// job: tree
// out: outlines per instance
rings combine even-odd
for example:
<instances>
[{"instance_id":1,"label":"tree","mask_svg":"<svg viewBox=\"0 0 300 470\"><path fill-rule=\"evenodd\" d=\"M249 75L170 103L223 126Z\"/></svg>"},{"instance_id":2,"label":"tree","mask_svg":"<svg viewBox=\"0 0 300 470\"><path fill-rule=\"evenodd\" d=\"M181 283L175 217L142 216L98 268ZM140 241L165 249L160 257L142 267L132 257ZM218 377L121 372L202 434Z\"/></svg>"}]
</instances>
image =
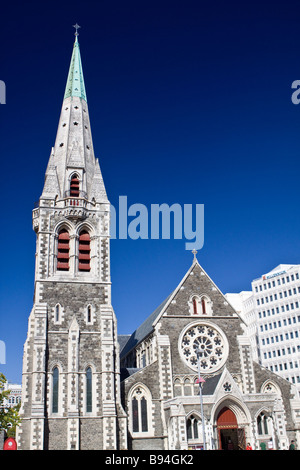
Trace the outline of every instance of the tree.
<instances>
[{"instance_id":1,"label":"tree","mask_svg":"<svg viewBox=\"0 0 300 470\"><path fill-rule=\"evenodd\" d=\"M5 431L8 437L11 437L15 435L15 430L17 425L20 424L21 420L19 415L20 403L13 407L8 407L10 406L5 405L5 400L7 400L10 394L10 390L4 390L4 386L7 381L4 375L0 372L0 431Z\"/></svg>"}]
</instances>

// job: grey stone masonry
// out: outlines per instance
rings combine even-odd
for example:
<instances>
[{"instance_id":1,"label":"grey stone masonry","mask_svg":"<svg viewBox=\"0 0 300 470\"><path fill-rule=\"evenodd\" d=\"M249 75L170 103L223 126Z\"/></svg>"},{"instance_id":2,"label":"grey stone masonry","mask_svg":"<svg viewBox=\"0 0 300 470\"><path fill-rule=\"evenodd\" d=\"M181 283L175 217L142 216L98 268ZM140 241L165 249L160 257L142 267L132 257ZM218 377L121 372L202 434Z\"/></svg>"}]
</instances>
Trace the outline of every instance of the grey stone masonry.
<instances>
[{"instance_id":1,"label":"grey stone masonry","mask_svg":"<svg viewBox=\"0 0 300 470\"><path fill-rule=\"evenodd\" d=\"M120 396L119 346L117 340L117 324L111 301L110 256L110 204L107 197L98 159L94 155L87 102L81 97L70 95L63 101L55 143L49 158L42 194L32 216L33 228L36 234L36 254L33 308L29 318L27 339L24 346L23 367L23 391L21 412L22 422L17 435L19 449L127 449L127 423Z\"/></svg>"},{"instance_id":2,"label":"grey stone masonry","mask_svg":"<svg viewBox=\"0 0 300 470\"><path fill-rule=\"evenodd\" d=\"M300 402L291 384L255 363L252 358L250 340L245 334L245 323L196 260L177 287L166 299L123 344L121 362L124 378L122 384L123 404L128 416L129 444L132 449L188 449L203 445L202 418L199 396L199 370L204 381L202 387L206 440L208 449L224 449L224 436L231 436L235 441L236 448L245 448L245 442L251 442L253 448L260 449L260 443L272 440L275 449L287 449L289 440L299 436L299 410ZM142 413L137 404L139 397L145 397L147 408L143 413L148 425L144 431L138 426L133 407L136 413ZM235 420L232 424L221 422L222 413L231 413ZM260 418L268 423L264 429L259 427ZM188 422L194 422L193 432L188 426Z\"/></svg>"},{"instance_id":3,"label":"grey stone masonry","mask_svg":"<svg viewBox=\"0 0 300 470\"><path fill-rule=\"evenodd\" d=\"M37 235L37 246L34 306L29 321L28 337L24 349L23 386L25 395L22 401L22 424L19 431L19 449L78 449L82 448L115 449L121 444L126 447L124 427L118 424L118 414L124 419L124 414L120 401L117 347L116 319L111 304L111 295L108 228L109 206L101 204L85 215L60 213L57 208L58 203L44 207L45 200L41 199L39 208L34 217L34 225ZM75 254L70 260L70 270L65 272L56 269L57 249L57 231L60 226L66 227L70 234L70 250ZM77 233L83 227L91 233L91 268L89 272L79 272L78 267ZM86 380L85 375L88 368L92 368L92 411L86 411ZM56 367L59 371L58 410L54 413L52 407L53 385L53 372ZM90 440L86 432L87 428L85 419L90 423L90 429L95 428L97 435L97 440ZM121 428L123 435L119 436Z\"/></svg>"}]
</instances>

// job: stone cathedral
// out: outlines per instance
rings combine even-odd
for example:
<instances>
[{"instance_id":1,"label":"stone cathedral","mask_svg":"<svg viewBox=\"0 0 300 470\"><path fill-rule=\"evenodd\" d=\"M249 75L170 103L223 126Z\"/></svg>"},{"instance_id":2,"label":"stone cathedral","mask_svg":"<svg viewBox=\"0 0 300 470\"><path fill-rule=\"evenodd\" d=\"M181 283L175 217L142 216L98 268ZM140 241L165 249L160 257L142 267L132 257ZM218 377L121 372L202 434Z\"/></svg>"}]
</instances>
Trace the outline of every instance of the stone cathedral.
<instances>
[{"instance_id":1,"label":"stone cathedral","mask_svg":"<svg viewBox=\"0 0 300 470\"><path fill-rule=\"evenodd\" d=\"M244 322L200 265L195 255L191 266L172 293L131 335L118 335L116 317L111 302L110 255L110 207L99 164L94 153L78 38L76 33L55 144L51 151L41 197L33 212L33 227L36 234L36 259L33 307L28 320L28 331L23 357L21 424L17 432L18 448L22 450L114 450L167 449L172 450L203 449L245 449L248 442L256 449L271 446L275 449L286 449L293 438L300 448L300 401L292 384L252 361L250 341L244 333Z\"/></svg>"}]
</instances>

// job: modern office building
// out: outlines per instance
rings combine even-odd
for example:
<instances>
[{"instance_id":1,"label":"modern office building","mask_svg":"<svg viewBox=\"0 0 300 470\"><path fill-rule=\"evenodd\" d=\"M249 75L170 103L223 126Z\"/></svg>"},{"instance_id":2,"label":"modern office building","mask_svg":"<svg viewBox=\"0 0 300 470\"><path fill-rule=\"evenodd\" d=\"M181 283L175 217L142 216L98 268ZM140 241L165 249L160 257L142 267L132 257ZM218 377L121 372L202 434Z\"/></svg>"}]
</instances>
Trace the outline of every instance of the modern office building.
<instances>
[{"instance_id":1,"label":"modern office building","mask_svg":"<svg viewBox=\"0 0 300 470\"><path fill-rule=\"evenodd\" d=\"M300 265L293 265L281 264L269 272L254 280L252 284L253 299L256 311L258 340L258 356L262 365L277 373L297 386L297 388L300 392L300 274Z\"/></svg>"},{"instance_id":2,"label":"modern office building","mask_svg":"<svg viewBox=\"0 0 300 470\"><path fill-rule=\"evenodd\" d=\"M225 294L228 301L235 307L247 324L247 334L251 339L253 358L269 370L278 374L297 387L298 392L300 392L300 265L281 264L269 272L252 281L252 290L242 292L238 294Z\"/></svg>"}]
</instances>

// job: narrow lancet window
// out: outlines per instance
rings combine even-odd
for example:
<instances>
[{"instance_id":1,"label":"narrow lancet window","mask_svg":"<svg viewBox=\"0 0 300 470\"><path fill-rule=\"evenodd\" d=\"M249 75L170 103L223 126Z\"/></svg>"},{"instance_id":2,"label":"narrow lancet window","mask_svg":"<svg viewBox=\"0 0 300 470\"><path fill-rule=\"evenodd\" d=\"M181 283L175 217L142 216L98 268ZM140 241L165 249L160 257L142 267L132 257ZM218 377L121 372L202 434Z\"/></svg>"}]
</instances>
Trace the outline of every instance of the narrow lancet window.
<instances>
[{"instance_id":1,"label":"narrow lancet window","mask_svg":"<svg viewBox=\"0 0 300 470\"><path fill-rule=\"evenodd\" d=\"M59 384L59 372L57 367L53 369L52 386L52 411L53 413L57 413L58 411L58 404Z\"/></svg>"},{"instance_id":2,"label":"narrow lancet window","mask_svg":"<svg viewBox=\"0 0 300 470\"><path fill-rule=\"evenodd\" d=\"M86 370L86 412L92 412L92 371L90 367Z\"/></svg>"},{"instance_id":3,"label":"narrow lancet window","mask_svg":"<svg viewBox=\"0 0 300 470\"><path fill-rule=\"evenodd\" d=\"M87 323L91 323L92 318L91 315L91 307L90 304L87 308Z\"/></svg>"},{"instance_id":4,"label":"narrow lancet window","mask_svg":"<svg viewBox=\"0 0 300 470\"><path fill-rule=\"evenodd\" d=\"M141 402L141 427L142 432L147 432L148 430L148 426L147 407L147 402L145 398L146 397L142 397Z\"/></svg>"},{"instance_id":5,"label":"narrow lancet window","mask_svg":"<svg viewBox=\"0 0 300 470\"><path fill-rule=\"evenodd\" d=\"M136 398L134 397L132 401L132 424L133 432L138 432L139 430L139 419L138 402Z\"/></svg>"},{"instance_id":6,"label":"narrow lancet window","mask_svg":"<svg viewBox=\"0 0 300 470\"><path fill-rule=\"evenodd\" d=\"M59 322L60 318L60 306L57 304L55 308L55 321L58 322Z\"/></svg>"}]
</instances>

